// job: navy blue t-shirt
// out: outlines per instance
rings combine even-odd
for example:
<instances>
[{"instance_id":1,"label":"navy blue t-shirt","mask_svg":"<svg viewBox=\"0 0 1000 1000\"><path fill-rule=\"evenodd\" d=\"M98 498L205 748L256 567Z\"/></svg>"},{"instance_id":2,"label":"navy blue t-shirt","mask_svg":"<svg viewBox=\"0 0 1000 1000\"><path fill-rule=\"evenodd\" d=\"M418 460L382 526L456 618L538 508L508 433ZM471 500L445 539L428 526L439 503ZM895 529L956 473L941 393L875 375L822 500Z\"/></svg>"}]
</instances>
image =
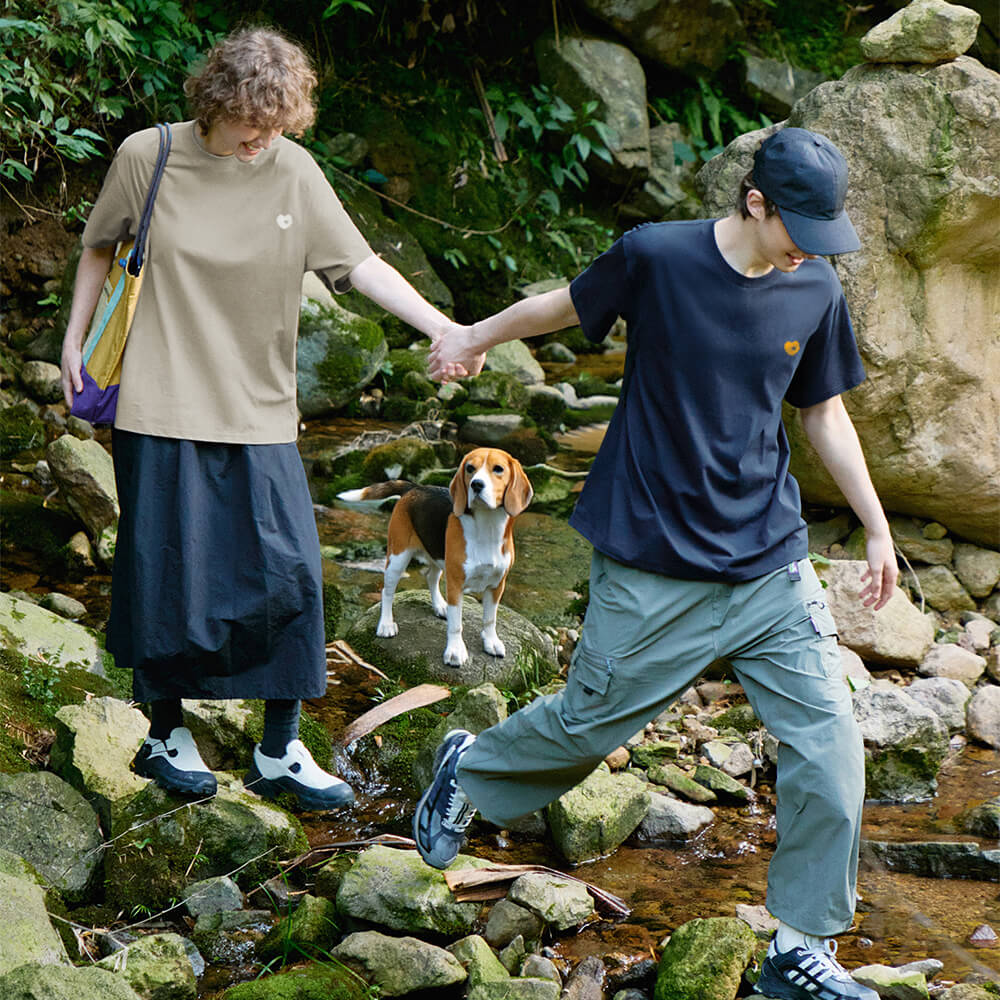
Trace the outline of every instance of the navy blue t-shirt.
<instances>
[{"instance_id":1,"label":"navy blue t-shirt","mask_svg":"<svg viewBox=\"0 0 1000 1000\"><path fill-rule=\"evenodd\" d=\"M645 224L627 233L571 283L570 293L586 337L599 343L619 315L627 321L628 341L623 392L570 523L603 553L625 564L679 578L735 582L752 579L808 554L797 481L789 473L789 446L781 418L782 399L799 408L817 404L859 384L865 377L840 283L827 260L805 260L794 274L776 270L757 278L746 277L727 264L714 239L714 220Z\"/></svg>"}]
</instances>

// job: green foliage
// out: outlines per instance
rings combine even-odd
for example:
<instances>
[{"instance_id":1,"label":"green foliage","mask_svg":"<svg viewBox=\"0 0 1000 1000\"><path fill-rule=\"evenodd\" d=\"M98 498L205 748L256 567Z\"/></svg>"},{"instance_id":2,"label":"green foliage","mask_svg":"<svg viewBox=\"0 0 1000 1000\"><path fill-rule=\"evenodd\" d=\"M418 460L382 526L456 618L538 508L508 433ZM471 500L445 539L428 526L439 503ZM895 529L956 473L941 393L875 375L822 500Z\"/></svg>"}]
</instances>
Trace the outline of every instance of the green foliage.
<instances>
[{"instance_id":1,"label":"green foliage","mask_svg":"<svg viewBox=\"0 0 1000 1000\"><path fill-rule=\"evenodd\" d=\"M58 653L54 656L45 656L35 659L25 656L21 671L22 688L27 696L40 703L48 714L54 714L57 707L57 690L59 681L58 670Z\"/></svg>"}]
</instances>

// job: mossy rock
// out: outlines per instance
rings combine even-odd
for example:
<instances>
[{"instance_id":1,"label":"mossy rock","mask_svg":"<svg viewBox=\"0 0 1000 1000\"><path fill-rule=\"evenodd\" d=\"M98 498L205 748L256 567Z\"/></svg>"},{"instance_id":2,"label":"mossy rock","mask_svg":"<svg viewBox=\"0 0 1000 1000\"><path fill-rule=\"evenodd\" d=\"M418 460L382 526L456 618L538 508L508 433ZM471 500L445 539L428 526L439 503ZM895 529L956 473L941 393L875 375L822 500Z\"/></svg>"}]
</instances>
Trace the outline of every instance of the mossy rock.
<instances>
[{"instance_id":1,"label":"mossy rock","mask_svg":"<svg viewBox=\"0 0 1000 1000\"><path fill-rule=\"evenodd\" d=\"M734 705L712 718L711 725L721 731L728 728L745 735L760 729L762 724L755 714L753 708L748 704L741 703Z\"/></svg>"},{"instance_id":2,"label":"mossy rock","mask_svg":"<svg viewBox=\"0 0 1000 1000\"><path fill-rule=\"evenodd\" d=\"M756 942L753 932L745 922L736 918L711 918L693 920L683 925L672 934L661 956L653 1000L731 1000L738 990L743 972L754 953Z\"/></svg>"},{"instance_id":3,"label":"mossy rock","mask_svg":"<svg viewBox=\"0 0 1000 1000\"><path fill-rule=\"evenodd\" d=\"M362 474L368 482L382 482L387 480L401 478L417 481L424 472L437 466L437 457L432 446L427 442L415 437L403 437L375 447L370 450L363 463Z\"/></svg>"},{"instance_id":4,"label":"mossy rock","mask_svg":"<svg viewBox=\"0 0 1000 1000\"><path fill-rule=\"evenodd\" d=\"M340 622L344 601L342 592L336 584L324 581L323 588L324 626L325 640L328 644L340 636L338 630Z\"/></svg>"},{"instance_id":5,"label":"mossy rock","mask_svg":"<svg viewBox=\"0 0 1000 1000\"><path fill-rule=\"evenodd\" d=\"M29 402L20 402L0 409L0 460L4 460L25 452L41 448L46 444L46 426L38 416L34 407Z\"/></svg>"},{"instance_id":6,"label":"mossy rock","mask_svg":"<svg viewBox=\"0 0 1000 1000\"><path fill-rule=\"evenodd\" d=\"M413 349L389 349L383 369L383 377L387 390L393 390L400 391L404 389L404 380L411 373L426 375L429 350L425 347Z\"/></svg>"},{"instance_id":7,"label":"mossy rock","mask_svg":"<svg viewBox=\"0 0 1000 1000\"><path fill-rule=\"evenodd\" d=\"M609 404L593 406L587 409L567 409L564 419L565 427L572 429L610 421L616 410L616 404Z\"/></svg>"},{"instance_id":8,"label":"mossy rock","mask_svg":"<svg viewBox=\"0 0 1000 1000\"><path fill-rule=\"evenodd\" d=\"M426 375L418 371L410 371L402 378L402 388L407 397L419 401L424 401L436 397L437 387Z\"/></svg>"},{"instance_id":9,"label":"mossy rock","mask_svg":"<svg viewBox=\"0 0 1000 1000\"><path fill-rule=\"evenodd\" d=\"M528 427L522 427L505 436L500 443L500 447L505 450L524 466L534 465L543 463L554 450L536 429Z\"/></svg>"},{"instance_id":10,"label":"mossy rock","mask_svg":"<svg viewBox=\"0 0 1000 1000\"><path fill-rule=\"evenodd\" d=\"M563 396L556 392L536 392L529 393L526 411L529 417L539 426L551 431L559 428L563 422L567 408L566 402Z\"/></svg>"},{"instance_id":11,"label":"mossy rock","mask_svg":"<svg viewBox=\"0 0 1000 1000\"><path fill-rule=\"evenodd\" d=\"M558 470L542 465L525 468L526 473L532 484L534 494L530 508L532 512L552 515L565 518L569 516L575 506L581 480L561 475Z\"/></svg>"},{"instance_id":12,"label":"mossy rock","mask_svg":"<svg viewBox=\"0 0 1000 1000\"><path fill-rule=\"evenodd\" d=\"M618 396L620 391L618 387L597 376L587 372L582 372L572 384L578 398L585 398L593 396Z\"/></svg>"},{"instance_id":13,"label":"mossy rock","mask_svg":"<svg viewBox=\"0 0 1000 1000\"><path fill-rule=\"evenodd\" d=\"M323 961L292 969L231 987L223 995L223 1000L370 1000L372 994L367 984L355 973L338 963Z\"/></svg>"},{"instance_id":14,"label":"mossy rock","mask_svg":"<svg viewBox=\"0 0 1000 1000\"><path fill-rule=\"evenodd\" d=\"M337 908L330 899L305 894L299 898L297 907L290 915L283 917L267 935L257 948L258 957L266 963L278 957L286 961L298 961L304 956L319 958L336 944L339 936L337 922Z\"/></svg>"},{"instance_id":15,"label":"mossy rock","mask_svg":"<svg viewBox=\"0 0 1000 1000\"><path fill-rule=\"evenodd\" d=\"M498 371L486 371L466 381L465 385L469 393L469 403L476 406L522 412L527 408L528 392L522 383L513 375Z\"/></svg>"},{"instance_id":16,"label":"mossy rock","mask_svg":"<svg viewBox=\"0 0 1000 1000\"><path fill-rule=\"evenodd\" d=\"M66 547L73 535L80 530L80 525L76 518L63 509L46 506L41 495L5 486L0 493L0 536L3 540L4 548L13 547L15 539L18 552L28 551L39 556L43 568L51 570L65 567L67 562Z\"/></svg>"}]
</instances>

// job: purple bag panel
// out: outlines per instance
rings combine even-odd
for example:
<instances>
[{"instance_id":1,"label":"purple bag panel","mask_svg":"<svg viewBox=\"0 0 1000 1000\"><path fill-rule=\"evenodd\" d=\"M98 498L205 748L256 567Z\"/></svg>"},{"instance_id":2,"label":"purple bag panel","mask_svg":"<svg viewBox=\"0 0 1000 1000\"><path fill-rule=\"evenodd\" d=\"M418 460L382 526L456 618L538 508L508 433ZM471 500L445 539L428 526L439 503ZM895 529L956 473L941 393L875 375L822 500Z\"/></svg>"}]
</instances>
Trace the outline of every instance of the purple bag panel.
<instances>
[{"instance_id":1,"label":"purple bag panel","mask_svg":"<svg viewBox=\"0 0 1000 1000\"><path fill-rule=\"evenodd\" d=\"M74 396L70 414L83 419L95 425L114 424L119 388L118 384L111 385L102 390L82 365L81 372L83 383L83 390Z\"/></svg>"}]
</instances>

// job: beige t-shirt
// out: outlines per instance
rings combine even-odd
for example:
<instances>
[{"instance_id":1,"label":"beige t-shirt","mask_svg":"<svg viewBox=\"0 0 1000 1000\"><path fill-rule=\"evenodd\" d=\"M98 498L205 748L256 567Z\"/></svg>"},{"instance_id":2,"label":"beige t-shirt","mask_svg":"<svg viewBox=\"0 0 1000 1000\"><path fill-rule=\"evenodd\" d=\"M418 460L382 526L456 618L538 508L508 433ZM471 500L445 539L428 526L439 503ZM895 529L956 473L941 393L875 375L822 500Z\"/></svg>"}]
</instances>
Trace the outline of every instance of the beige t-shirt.
<instances>
[{"instance_id":1,"label":"beige t-shirt","mask_svg":"<svg viewBox=\"0 0 1000 1000\"><path fill-rule=\"evenodd\" d=\"M280 137L248 163L207 153L192 121L172 126L172 147L152 213L140 295L124 357L115 427L144 434L204 441L256 444L293 442L297 435L296 380L296 340L303 273L314 269L341 292L350 288L348 274L372 253L309 152L294 142ZM119 148L84 231L85 247L106 247L135 234L158 151L158 133L154 127L129 136Z\"/></svg>"}]
</instances>

